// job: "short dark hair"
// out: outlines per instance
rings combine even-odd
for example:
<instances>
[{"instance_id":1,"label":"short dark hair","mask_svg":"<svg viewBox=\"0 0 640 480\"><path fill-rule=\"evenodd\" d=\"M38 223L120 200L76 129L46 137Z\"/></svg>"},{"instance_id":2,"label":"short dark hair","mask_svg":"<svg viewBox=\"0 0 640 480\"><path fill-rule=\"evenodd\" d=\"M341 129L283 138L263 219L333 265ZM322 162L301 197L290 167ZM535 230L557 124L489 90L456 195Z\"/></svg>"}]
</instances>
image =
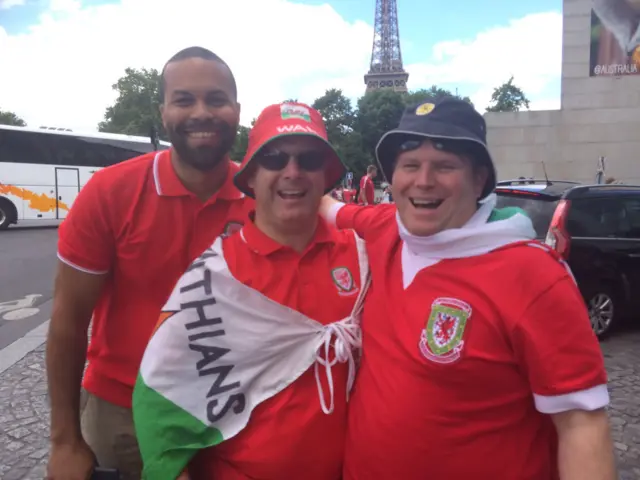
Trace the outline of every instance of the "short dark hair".
<instances>
[{"instance_id":1,"label":"short dark hair","mask_svg":"<svg viewBox=\"0 0 640 480\"><path fill-rule=\"evenodd\" d=\"M159 96L162 104L164 98L166 86L165 81L165 71L168 65L172 63L192 58L200 58L206 60L218 62L227 68L231 77L234 100L237 100L237 87L234 75L226 62L216 54L205 48L197 46L193 46L184 49L172 56L165 64L160 75Z\"/></svg>"}]
</instances>

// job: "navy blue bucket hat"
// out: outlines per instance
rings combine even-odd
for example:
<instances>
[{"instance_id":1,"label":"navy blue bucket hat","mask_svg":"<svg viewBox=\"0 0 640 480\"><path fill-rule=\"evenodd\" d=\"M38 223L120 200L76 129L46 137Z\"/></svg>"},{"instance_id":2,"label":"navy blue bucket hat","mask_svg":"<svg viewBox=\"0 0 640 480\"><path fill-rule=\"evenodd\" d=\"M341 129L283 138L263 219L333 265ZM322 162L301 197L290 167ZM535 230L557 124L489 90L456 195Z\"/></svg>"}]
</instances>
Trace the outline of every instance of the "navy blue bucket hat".
<instances>
[{"instance_id":1,"label":"navy blue bucket hat","mask_svg":"<svg viewBox=\"0 0 640 480\"><path fill-rule=\"evenodd\" d=\"M384 134L376 147L376 158L386 180L391 182L394 165L401 144L414 137L433 140L439 148L449 151L466 154L479 165L487 168L489 174L480 198L486 198L496 187L496 173L494 164L487 146L486 135L486 123L482 115L469 103L455 97L447 97L432 103L423 103L408 107L403 114L398 127Z\"/></svg>"}]
</instances>

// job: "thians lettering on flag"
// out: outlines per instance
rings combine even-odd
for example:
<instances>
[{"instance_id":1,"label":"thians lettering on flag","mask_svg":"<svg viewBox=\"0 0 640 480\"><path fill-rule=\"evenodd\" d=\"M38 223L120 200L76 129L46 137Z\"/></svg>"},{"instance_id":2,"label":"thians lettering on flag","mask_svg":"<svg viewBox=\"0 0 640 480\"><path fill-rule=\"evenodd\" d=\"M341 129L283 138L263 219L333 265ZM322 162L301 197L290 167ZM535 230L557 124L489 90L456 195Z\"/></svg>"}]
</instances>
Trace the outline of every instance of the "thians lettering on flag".
<instances>
[{"instance_id":1,"label":"thians lettering on flag","mask_svg":"<svg viewBox=\"0 0 640 480\"><path fill-rule=\"evenodd\" d=\"M215 314L216 300L211 291L211 272L205 265L204 260L218 255L209 249L190 266L189 271L197 271L202 274L202 278L180 288L180 294L201 290L203 294L202 300L188 301L180 304L180 310L189 312L190 308L194 310L199 320L185 324L185 328L189 334L188 338L190 350L200 353L203 357L195 364L199 377L216 376L207 395L206 415L210 422L216 422L232 410L236 414L242 413L246 406L246 400L243 393L230 393L240 388L242 384L238 381L225 384L226 379L235 366L216 363L231 351L227 348L199 343L203 339L220 337L225 335L223 319ZM221 401L223 394L225 399ZM205 307L209 307L206 312Z\"/></svg>"}]
</instances>

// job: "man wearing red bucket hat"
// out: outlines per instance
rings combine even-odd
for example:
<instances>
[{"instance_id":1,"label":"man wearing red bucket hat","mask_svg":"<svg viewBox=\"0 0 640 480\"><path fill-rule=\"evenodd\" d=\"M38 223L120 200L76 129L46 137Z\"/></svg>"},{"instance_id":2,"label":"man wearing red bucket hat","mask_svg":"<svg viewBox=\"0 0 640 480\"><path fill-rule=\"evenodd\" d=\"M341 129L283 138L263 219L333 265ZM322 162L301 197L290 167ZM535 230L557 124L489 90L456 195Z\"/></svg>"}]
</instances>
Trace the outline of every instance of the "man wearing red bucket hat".
<instances>
[{"instance_id":1,"label":"man wearing red bucket hat","mask_svg":"<svg viewBox=\"0 0 640 480\"><path fill-rule=\"evenodd\" d=\"M327 139L325 126L319 112L299 102L270 105L260 115L250 133L248 151L234 180L238 189L255 200L255 210L238 233L215 242L180 279L163 312L168 319L159 325L146 350L134 396L134 417L145 468L144 479L173 480L187 465L191 478L211 478L228 480L271 479L339 480L342 474L348 395L355 376L355 356L360 345L359 315L368 284L368 263L363 242L353 231L331 229L318 214L320 201L344 175L345 168ZM184 306L211 300L213 305L207 314L221 325L217 334L198 340L197 345L186 347L184 330L204 321L195 310ZM196 364L205 363L202 376L193 373ZM203 356L202 349L219 354ZM226 372L212 377L204 372Z\"/></svg>"}]
</instances>

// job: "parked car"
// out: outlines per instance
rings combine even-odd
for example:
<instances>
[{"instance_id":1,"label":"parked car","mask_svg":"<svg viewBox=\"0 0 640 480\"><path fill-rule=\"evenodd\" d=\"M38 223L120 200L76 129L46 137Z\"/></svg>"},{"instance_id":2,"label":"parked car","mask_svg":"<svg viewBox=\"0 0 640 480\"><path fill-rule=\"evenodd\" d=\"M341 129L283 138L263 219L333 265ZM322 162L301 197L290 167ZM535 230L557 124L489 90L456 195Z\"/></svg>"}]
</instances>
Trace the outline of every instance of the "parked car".
<instances>
[{"instance_id":1,"label":"parked car","mask_svg":"<svg viewBox=\"0 0 640 480\"><path fill-rule=\"evenodd\" d=\"M499 182L496 191L498 198L498 207L513 206L523 208L531 218L538 237L557 251L568 262L587 305L594 332L602 339L624 320L635 314L637 321L640 310L640 186L622 185L583 185L575 182L542 180L525 180L519 179Z\"/></svg>"}]
</instances>

